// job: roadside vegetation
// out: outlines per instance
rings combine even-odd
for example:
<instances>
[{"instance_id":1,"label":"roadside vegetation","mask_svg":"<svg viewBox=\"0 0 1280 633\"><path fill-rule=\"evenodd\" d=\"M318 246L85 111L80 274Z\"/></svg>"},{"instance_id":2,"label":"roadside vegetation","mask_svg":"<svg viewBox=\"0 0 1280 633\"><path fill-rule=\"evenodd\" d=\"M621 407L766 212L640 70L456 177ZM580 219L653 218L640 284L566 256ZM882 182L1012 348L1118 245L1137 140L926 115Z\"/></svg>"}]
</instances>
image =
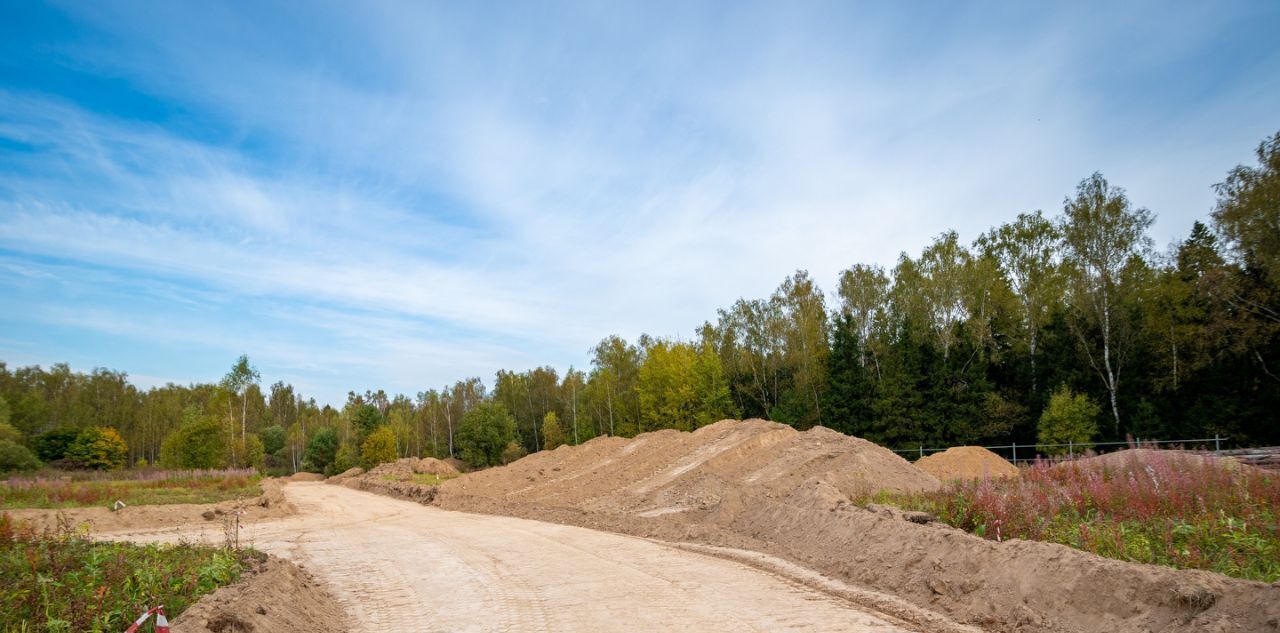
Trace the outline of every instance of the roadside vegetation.
<instances>
[{"instance_id":1,"label":"roadside vegetation","mask_svg":"<svg viewBox=\"0 0 1280 633\"><path fill-rule=\"evenodd\" d=\"M1177 453L1153 451L1143 456L1106 464L1079 462L1039 462L1016 477L951 482L937 492L904 495L877 495L872 501L930 513L943 522L992 540L1021 539L1054 542L1118 560L1213 571L1233 577L1270 582L1280 581L1280 474L1208 459L1189 459Z\"/></svg>"},{"instance_id":2,"label":"roadside vegetation","mask_svg":"<svg viewBox=\"0 0 1280 633\"><path fill-rule=\"evenodd\" d=\"M94 541L67 525L44 532L17 525L7 514L0 514L0 612L5 616L0 631L65 633L76 632L121 632L147 608L162 604L169 618L176 617L199 597L219 587L235 582L261 555L249 550L236 550L186 544L172 545L144 545Z\"/></svg>"},{"instance_id":3,"label":"roadside vegetation","mask_svg":"<svg viewBox=\"0 0 1280 633\"><path fill-rule=\"evenodd\" d=\"M99 472L57 473L52 476L33 475L12 477L6 482L0 482L0 509L37 508L63 508L93 506L108 507L120 500L127 505L176 504L203 504L261 495L260 477L253 469L230 469L226 470L192 470L182 471L142 470Z\"/></svg>"}]
</instances>

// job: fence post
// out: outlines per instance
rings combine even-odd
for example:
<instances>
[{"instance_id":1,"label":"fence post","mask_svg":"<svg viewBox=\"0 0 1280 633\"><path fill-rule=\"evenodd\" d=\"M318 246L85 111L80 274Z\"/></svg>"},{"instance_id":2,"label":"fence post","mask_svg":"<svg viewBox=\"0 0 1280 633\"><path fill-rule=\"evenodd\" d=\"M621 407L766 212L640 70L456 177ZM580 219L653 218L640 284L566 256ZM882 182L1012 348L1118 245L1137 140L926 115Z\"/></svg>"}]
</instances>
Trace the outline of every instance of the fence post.
<instances>
[{"instance_id":1,"label":"fence post","mask_svg":"<svg viewBox=\"0 0 1280 633\"><path fill-rule=\"evenodd\" d=\"M922 458L924 456L923 451L923 447L921 444L919 447L919 456Z\"/></svg>"},{"instance_id":2,"label":"fence post","mask_svg":"<svg viewBox=\"0 0 1280 633\"><path fill-rule=\"evenodd\" d=\"M1215 431L1214 443L1215 441L1215 453L1220 453L1220 441L1219 434Z\"/></svg>"},{"instance_id":3,"label":"fence post","mask_svg":"<svg viewBox=\"0 0 1280 633\"><path fill-rule=\"evenodd\" d=\"M1013 458L1012 463L1016 466L1018 460L1017 457L1017 446L1016 442L1012 442L1012 452Z\"/></svg>"},{"instance_id":4,"label":"fence post","mask_svg":"<svg viewBox=\"0 0 1280 633\"><path fill-rule=\"evenodd\" d=\"M1073 440L1069 440L1069 454L1070 458L1074 458Z\"/></svg>"}]
</instances>

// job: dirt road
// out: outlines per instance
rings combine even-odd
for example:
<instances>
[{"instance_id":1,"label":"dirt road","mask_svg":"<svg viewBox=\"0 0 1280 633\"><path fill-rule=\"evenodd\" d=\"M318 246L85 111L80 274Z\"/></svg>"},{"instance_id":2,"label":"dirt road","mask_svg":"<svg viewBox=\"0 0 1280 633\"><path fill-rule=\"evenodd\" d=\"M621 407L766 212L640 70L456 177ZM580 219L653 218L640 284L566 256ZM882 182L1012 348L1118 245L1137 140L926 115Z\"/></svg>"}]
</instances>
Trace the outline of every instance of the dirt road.
<instances>
[{"instance_id":1,"label":"dirt road","mask_svg":"<svg viewBox=\"0 0 1280 633\"><path fill-rule=\"evenodd\" d=\"M286 485L284 493L299 509L295 516L245 526L243 537L260 549L295 560L323 579L363 630L424 631L766 631L801 630L876 632L912 630L889 616L872 614L840 599L741 564L641 539L573 527L510 518L451 512L319 482ZM159 541L199 538L219 542L223 536L216 525L206 524L189 528L119 533L107 537Z\"/></svg>"}]
</instances>

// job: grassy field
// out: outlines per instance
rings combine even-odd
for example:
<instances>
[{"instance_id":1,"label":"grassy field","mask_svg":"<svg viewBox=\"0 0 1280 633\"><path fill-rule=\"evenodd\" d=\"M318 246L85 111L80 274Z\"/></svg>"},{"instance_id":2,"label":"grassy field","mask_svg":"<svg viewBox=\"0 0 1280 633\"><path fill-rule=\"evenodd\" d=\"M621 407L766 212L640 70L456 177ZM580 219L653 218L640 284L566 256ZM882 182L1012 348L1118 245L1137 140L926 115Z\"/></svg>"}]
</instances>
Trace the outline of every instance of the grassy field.
<instances>
[{"instance_id":1,"label":"grassy field","mask_svg":"<svg viewBox=\"0 0 1280 633\"><path fill-rule=\"evenodd\" d=\"M36 476L11 479L0 484L0 509L37 508L62 508L92 506L109 506L118 500L130 505L191 503L195 504L212 503L261 494L260 477L251 469L240 470L180 471L147 470L100 473L83 473L53 477Z\"/></svg>"},{"instance_id":2,"label":"grassy field","mask_svg":"<svg viewBox=\"0 0 1280 633\"><path fill-rule=\"evenodd\" d=\"M938 492L910 495L878 495L873 501L931 513L941 521L989 539L1017 538L1059 543L1119 560L1209 570L1235 577L1270 582L1280 581L1280 474L1167 455L1155 455L1141 461L1127 461L1107 467L1039 464L1024 470L1021 477L950 483Z\"/></svg>"},{"instance_id":3,"label":"grassy field","mask_svg":"<svg viewBox=\"0 0 1280 633\"><path fill-rule=\"evenodd\" d=\"M0 514L0 611L4 616L0 631L40 631L55 632L122 631L147 608L161 603L171 619L204 594L235 581L261 554L247 550L240 551L195 545L139 545L124 543L94 542L68 527L41 533L14 524L8 514Z\"/></svg>"}]
</instances>

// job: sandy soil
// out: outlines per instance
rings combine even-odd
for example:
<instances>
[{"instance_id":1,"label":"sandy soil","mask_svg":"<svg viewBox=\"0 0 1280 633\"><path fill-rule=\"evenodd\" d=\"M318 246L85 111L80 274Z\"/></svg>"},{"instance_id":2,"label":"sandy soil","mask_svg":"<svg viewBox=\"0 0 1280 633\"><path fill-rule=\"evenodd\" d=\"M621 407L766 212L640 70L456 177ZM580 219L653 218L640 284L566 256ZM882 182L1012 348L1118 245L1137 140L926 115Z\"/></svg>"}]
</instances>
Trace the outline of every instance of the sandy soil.
<instances>
[{"instance_id":1,"label":"sandy soil","mask_svg":"<svg viewBox=\"0 0 1280 633\"><path fill-rule=\"evenodd\" d=\"M175 633L233 633L287 631L305 631L309 633L341 633L354 630L349 619L324 586L293 563L276 557L270 557L252 576L237 583L217 590L188 607L173 623L171 630Z\"/></svg>"},{"instance_id":2,"label":"sandy soil","mask_svg":"<svg viewBox=\"0 0 1280 633\"><path fill-rule=\"evenodd\" d=\"M363 630L468 631L638 631L650 630L737 631L815 630L860 632L877 631L964 630L935 615L914 612L886 596L873 595L805 570L790 575L784 561L743 551L741 563L730 560L734 552L692 551L638 538L528 520L451 512L337 486L312 483L290 483L283 490L298 511L290 517L247 524L243 537L262 550L294 560L323 581ZM197 523L189 527L113 533L103 537L153 541L220 538ZM858 606L870 599L879 599L892 611L895 604L917 623Z\"/></svg>"},{"instance_id":3,"label":"sandy soil","mask_svg":"<svg viewBox=\"0 0 1280 633\"><path fill-rule=\"evenodd\" d=\"M854 502L860 492L877 489L903 491L937 489L939 481L882 447L820 428L801 433L782 425L757 421L722 421L691 433L660 431L630 439L600 438L579 446L534 454L507 466L469 474L440 484L431 502L443 508L533 518L670 541L687 542L767 553L851 585L895 596L913 604L989 630L1015 633L1048 632L1280 631L1280 587L1202 572L1120 562L1054 544L1016 540L994 542L887 507L861 507Z\"/></svg>"},{"instance_id":4,"label":"sandy soil","mask_svg":"<svg viewBox=\"0 0 1280 633\"><path fill-rule=\"evenodd\" d=\"M1018 468L1003 458L987 449L977 446L958 446L917 459L914 465L943 481L963 479L976 479L1004 477L1016 477L1020 474Z\"/></svg>"}]
</instances>

